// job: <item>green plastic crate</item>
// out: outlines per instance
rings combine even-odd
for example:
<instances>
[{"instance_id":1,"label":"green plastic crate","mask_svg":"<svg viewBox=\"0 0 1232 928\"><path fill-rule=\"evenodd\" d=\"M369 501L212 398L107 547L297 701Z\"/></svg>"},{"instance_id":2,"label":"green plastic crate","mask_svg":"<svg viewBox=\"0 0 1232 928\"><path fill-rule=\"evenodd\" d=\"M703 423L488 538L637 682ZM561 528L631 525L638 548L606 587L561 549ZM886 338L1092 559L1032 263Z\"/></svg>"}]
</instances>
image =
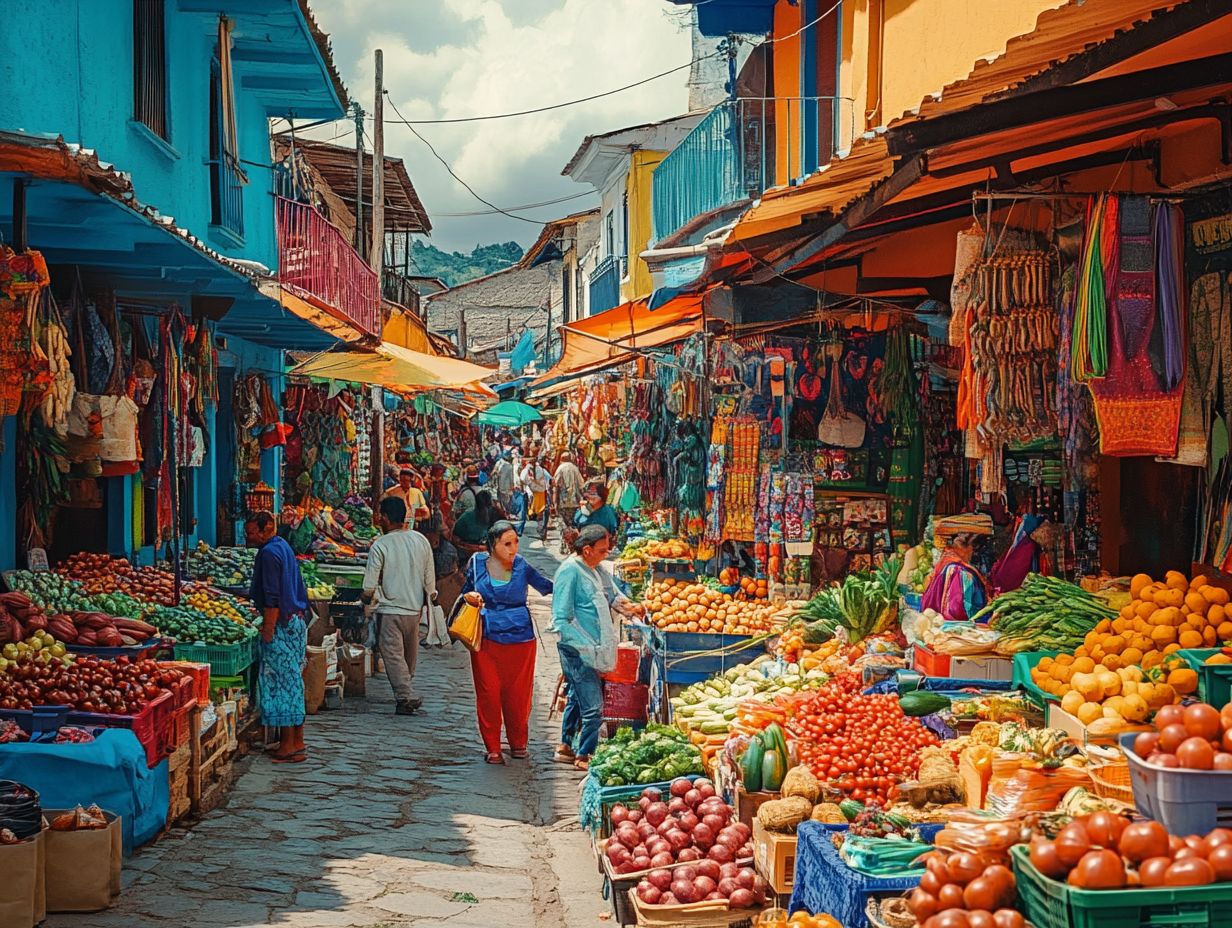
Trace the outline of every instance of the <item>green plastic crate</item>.
<instances>
[{"instance_id":1,"label":"green plastic crate","mask_svg":"<svg viewBox=\"0 0 1232 928\"><path fill-rule=\"evenodd\" d=\"M1170 889L1078 890L1044 876L1030 864L1028 848L1020 844L1011 849L1011 857L1021 903L1019 910L1035 928L1180 928L1215 928L1232 925L1232 884L1224 883L1205 886Z\"/></svg>"},{"instance_id":2,"label":"green plastic crate","mask_svg":"<svg viewBox=\"0 0 1232 928\"><path fill-rule=\"evenodd\" d=\"M1049 701L1058 702L1059 698L1046 693L1035 685L1031 677L1031 670L1045 657L1055 657L1062 652L1055 650L1040 650L1042 651L1021 652L1014 655L1012 669L1012 687L1022 689L1041 710L1045 710Z\"/></svg>"},{"instance_id":3,"label":"green plastic crate","mask_svg":"<svg viewBox=\"0 0 1232 928\"><path fill-rule=\"evenodd\" d=\"M1205 702L1219 708L1232 701L1232 664L1206 665L1205 660L1220 651L1217 647L1203 649L1180 649L1177 653L1198 673L1198 696Z\"/></svg>"},{"instance_id":4,"label":"green plastic crate","mask_svg":"<svg viewBox=\"0 0 1232 928\"><path fill-rule=\"evenodd\" d=\"M238 675L254 662L256 650L256 636L246 641L227 645L176 644L174 651L175 659L210 664L211 676L226 677Z\"/></svg>"}]
</instances>

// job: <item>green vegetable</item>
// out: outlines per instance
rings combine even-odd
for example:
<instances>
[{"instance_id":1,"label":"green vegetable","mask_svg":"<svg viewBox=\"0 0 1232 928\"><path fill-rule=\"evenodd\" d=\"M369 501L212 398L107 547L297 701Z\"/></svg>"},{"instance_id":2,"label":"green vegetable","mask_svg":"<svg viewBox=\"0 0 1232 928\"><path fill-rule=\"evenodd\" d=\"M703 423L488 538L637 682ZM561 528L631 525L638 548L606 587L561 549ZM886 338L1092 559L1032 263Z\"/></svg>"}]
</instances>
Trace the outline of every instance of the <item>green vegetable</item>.
<instances>
[{"instance_id":1,"label":"green vegetable","mask_svg":"<svg viewBox=\"0 0 1232 928\"><path fill-rule=\"evenodd\" d=\"M778 791L786 774L787 764L784 756L776 746L774 749L765 751L762 762L761 789L769 791Z\"/></svg>"},{"instance_id":2,"label":"green vegetable","mask_svg":"<svg viewBox=\"0 0 1232 928\"><path fill-rule=\"evenodd\" d=\"M758 792L764 787L762 782L766 750L760 735L752 738L740 762L743 786L746 792Z\"/></svg>"},{"instance_id":3,"label":"green vegetable","mask_svg":"<svg viewBox=\"0 0 1232 928\"><path fill-rule=\"evenodd\" d=\"M1018 589L1000 595L973 617L973 621L980 621L991 615L989 625L1001 635L996 650L1004 655L1026 650L1050 650L1071 651L1082 644L1085 637L1102 620L1115 618L1117 613L1102 600L1077 586L1057 578L1030 574Z\"/></svg>"},{"instance_id":4,"label":"green vegetable","mask_svg":"<svg viewBox=\"0 0 1232 928\"><path fill-rule=\"evenodd\" d=\"M771 723L762 733L763 742L768 750L771 749L776 750L786 759L789 755L784 732L780 726L776 723Z\"/></svg>"},{"instance_id":5,"label":"green vegetable","mask_svg":"<svg viewBox=\"0 0 1232 928\"><path fill-rule=\"evenodd\" d=\"M950 699L937 693L917 691L899 695L899 705L905 715L912 716L923 716L942 711L949 708L951 704Z\"/></svg>"},{"instance_id":6,"label":"green vegetable","mask_svg":"<svg viewBox=\"0 0 1232 928\"><path fill-rule=\"evenodd\" d=\"M846 799L839 803L839 809L848 822L854 821L859 814L864 811L864 805L856 800Z\"/></svg>"}]
</instances>

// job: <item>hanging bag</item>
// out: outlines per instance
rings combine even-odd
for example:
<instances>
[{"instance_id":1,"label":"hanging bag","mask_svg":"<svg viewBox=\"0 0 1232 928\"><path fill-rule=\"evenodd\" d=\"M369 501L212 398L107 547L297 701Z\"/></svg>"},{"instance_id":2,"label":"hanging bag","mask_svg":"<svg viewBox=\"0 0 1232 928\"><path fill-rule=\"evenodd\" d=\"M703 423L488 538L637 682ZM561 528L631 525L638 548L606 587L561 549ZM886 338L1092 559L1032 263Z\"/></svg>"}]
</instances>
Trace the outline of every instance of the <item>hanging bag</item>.
<instances>
[{"instance_id":1,"label":"hanging bag","mask_svg":"<svg viewBox=\"0 0 1232 928\"><path fill-rule=\"evenodd\" d=\"M818 427L818 440L827 445L846 448L859 448L864 444L866 424L859 416L844 407L840 387L840 368L841 346L834 346L829 355L832 365L829 396L826 408Z\"/></svg>"},{"instance_id":2,"label":"hanging bag","mask_svg":"<svg viewBox=\"0 0 1232 928\"><path fill-rule=\"evenodd\" d=\"M452 640L459 641L470 651L476 653L480 651L482 644L482 620L480 607L474 606L467 602L464 596L459 596L451 612L448 631L449 636ZM471 557L472 585L477 587L476 557Z\"/></svg>"}]
</instances>

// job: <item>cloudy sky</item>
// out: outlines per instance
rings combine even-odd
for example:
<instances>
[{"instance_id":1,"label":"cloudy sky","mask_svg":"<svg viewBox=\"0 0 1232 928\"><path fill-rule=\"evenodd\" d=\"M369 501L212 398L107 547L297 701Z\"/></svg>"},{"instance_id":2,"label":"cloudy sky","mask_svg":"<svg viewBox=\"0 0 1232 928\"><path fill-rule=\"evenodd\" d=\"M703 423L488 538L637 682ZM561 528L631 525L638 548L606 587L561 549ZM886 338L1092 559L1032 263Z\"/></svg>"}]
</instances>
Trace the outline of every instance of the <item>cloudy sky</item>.
<instances>
[{"instance_id":1,"label":"cloudy sky","mask_svg":"<svg viewBox=\"0 0 1232 928\"><path fill-rule=\"evenodd\" d=\"M690 61L688 20L665 0L314 0L312 6L322 28L331 34L336 61L353 98L371 113L373 93L373 49L384 50L384 80L394 103L407 120L471 117L548 105L612 89ZM483 122L415 126L464 180L486 199L503 208L568 196L588 189L559 174L585 135L686 112L688 71L683 71L600 100L541 114ZM397 116L386 103L386 153L404 158L434 225L431 242L447 250L468 250L478 243L515 240L525 246L537 236L539 226L498 215L450 217L443 214L487 210L450 176L408 128L387 122ZM521 213L540 222L597 204L597 197L590 196ZM354 130L341 122L322 137L344 132L347 144Z\"/></svg>"}]
</instances>

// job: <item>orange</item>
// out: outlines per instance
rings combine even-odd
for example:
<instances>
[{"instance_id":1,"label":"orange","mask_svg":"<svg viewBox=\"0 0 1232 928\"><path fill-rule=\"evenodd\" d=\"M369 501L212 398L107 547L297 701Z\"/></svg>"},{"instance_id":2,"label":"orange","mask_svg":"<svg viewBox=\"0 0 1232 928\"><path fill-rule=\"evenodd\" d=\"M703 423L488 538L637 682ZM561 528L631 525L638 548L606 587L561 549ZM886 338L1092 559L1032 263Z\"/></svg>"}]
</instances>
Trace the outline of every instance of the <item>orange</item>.
<instances>
[{"instance_id":1,"label":"orange","mask_svg":"<svg viewBox=\"0 0 1232 928\"><path fill-rule=\"evenodd\" d=\"M1141 573L1133 576L1130 583L1130 594L1135 598L1140 598L1140 594L1144 589L1152 584L1152 579L1148 574Z\"/></svg>"}]
</instances>

